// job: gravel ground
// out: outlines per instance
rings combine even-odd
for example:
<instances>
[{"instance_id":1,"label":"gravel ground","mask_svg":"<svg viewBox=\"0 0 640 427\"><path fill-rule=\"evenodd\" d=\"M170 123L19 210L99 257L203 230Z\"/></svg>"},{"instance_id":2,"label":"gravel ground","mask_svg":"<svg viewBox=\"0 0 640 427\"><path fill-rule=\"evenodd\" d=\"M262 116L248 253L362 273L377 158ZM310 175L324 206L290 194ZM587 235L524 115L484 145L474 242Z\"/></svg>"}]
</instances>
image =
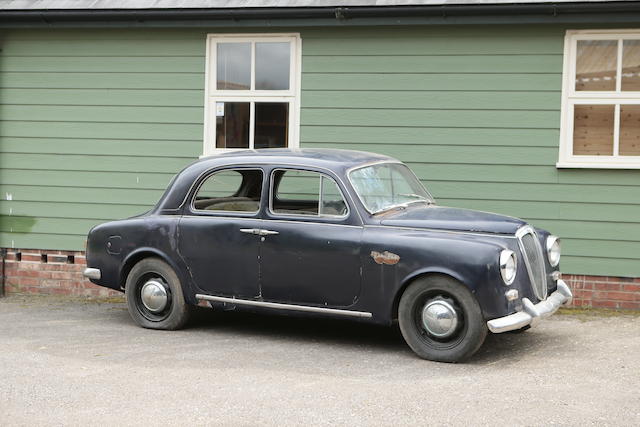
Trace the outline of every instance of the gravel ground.
<instances>
[{"instance_id":1,"label":"gravel ground","mask_svg":"<svg viewBox=\"0 0 640 427\"><path fill-rule=\"evenodd\" d=\"M96 301L35 297L11 297L0 300L0 425L258 425L550 425L640 425L640 317L629 315L557 315L523 334L490 335L480 352L466 364L444 364L418 360L403 342L399 330L343 321L207 311L187 330L172 332L143 330L132 323L122 300Z\"/></svg>"}]
</instances>

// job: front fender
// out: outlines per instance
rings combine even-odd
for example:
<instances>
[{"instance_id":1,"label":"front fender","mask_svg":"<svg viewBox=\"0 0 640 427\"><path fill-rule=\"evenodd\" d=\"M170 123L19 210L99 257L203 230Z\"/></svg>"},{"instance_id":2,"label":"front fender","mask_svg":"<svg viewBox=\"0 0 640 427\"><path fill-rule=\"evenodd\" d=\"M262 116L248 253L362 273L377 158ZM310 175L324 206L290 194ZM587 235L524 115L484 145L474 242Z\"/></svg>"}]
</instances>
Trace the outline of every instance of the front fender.
<instances>
[{"instance_id":1,"label":"front fender","mask_svg":"<svg viewBox=\"0 0 640 427\"><path fill-rule=\"evenodd\" d=\"M404 291L415 279L431 274L442 274L452 277L467 287L476 298L486 318L503 316L510 309L504 295L505 289L500 275L498 262L500 252L504 249L513 247L517 243L513 237L502 235L442 232L423 230L377 227L365 235L363 249L363 277L365 286L366 298L372 305L375 318L384 324L394 320L397 302ZM385 251L398 256L398 263L391 265L380 265L367 254L371 251L379 253Z\"/></svg>"},{"instance_id":2,"label":"front fender","mask_svg":"<svg viewBox=\"0 0 640 427\"><path fill-rule=\"evenodd\" d=\"M449 276L453 278L466 285L470 290L474 290L474 282L469 279L471 278L465 277L458 272L450 268L442 266L431 266L424 268L413 271L402 280L400 288L404 289L408 284L419 277L430 274L440 274Z\"/></svg>"}]
</instances>

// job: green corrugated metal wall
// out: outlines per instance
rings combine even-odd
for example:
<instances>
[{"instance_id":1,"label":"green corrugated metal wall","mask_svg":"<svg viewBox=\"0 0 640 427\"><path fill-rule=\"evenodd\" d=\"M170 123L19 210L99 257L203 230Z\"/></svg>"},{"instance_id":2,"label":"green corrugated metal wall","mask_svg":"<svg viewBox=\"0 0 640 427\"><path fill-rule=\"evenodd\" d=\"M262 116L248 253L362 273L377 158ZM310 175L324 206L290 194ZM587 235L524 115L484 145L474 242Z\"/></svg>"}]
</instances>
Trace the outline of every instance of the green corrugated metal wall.
<instances>
[{"instance_id":1,"label":"green corrugated metal wall","mask_svg":"<svg viewBox=\"0 0 640 427\"><path fill-rule=\"evenodd\" d=\"M563 271L570 273L640 277L640 171L606 170L556 170L564 28L554 27L470 27L305 29L301 30L303 49L301 136L302 146L353 148L393 155L410 164L441 204L493 211L522 217L563 237L564 248ZM3 34L0 62L0 168L1 204L0 247L81 249L88 229L99 222L143 212L155 202L174 173L201 153L203 110L205 31L181 30L25 30Z\"/></svg>"}]
</instances>

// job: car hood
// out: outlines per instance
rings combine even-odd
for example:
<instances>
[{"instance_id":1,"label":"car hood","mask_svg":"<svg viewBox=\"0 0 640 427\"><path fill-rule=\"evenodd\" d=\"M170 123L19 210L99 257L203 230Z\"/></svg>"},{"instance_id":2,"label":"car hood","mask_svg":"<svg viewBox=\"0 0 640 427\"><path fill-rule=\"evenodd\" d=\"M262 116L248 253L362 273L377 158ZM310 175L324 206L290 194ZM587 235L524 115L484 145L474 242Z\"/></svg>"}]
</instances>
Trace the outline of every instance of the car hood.
<instances>
[{"instance_id":1,"label":"car hood","mask_svg":"<svg viewBox=\"0 0 640 427\"><path fill-rule=\"evenodd\" d=\"M517 229L527 223L517 218L502 215L479 211L458 208L435 206L431 205L427 207L410 207L405 210L388 212L381 221L381 225L444 230L508 234L514 234Z\"/></svg>"}]
</instances>

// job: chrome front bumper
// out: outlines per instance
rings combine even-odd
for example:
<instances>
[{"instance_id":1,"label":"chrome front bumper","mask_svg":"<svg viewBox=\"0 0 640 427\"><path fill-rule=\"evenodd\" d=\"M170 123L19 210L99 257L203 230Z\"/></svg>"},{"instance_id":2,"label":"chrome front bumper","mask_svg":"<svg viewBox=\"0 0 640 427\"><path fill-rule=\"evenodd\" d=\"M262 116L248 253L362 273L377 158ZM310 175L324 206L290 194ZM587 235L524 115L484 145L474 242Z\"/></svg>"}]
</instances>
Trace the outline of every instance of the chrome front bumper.
<instances>
[{"instance_id":1,"label":"chrome front bumper","mask_svg":"<svg viewBox=\"0 0 640 427\"><path fill-rule=\"evenodd\" d=\"M487 323L489 330L494 333L500 333L520 329L529 325L534 326L540 319L545 318L553 314L561 305L570 303L572 296L572 292L563 280L557 280L557 290L547 297L547 299L534 305L528 298L522 298L523 311L518 312L507 316L490 320Z\"/></svg>"},{"instance_id":2,"label":"chrome front bumper","mask_svg":"<svg viewBox=\"0 0 640 427\"><path fill-rule=\"evenodd\" d=\"M92 268L86 268L83 273L84 277L88 278L89 279L99 280L101 277L101 273L100 269Z\"/></svg>"}]
</instances>

